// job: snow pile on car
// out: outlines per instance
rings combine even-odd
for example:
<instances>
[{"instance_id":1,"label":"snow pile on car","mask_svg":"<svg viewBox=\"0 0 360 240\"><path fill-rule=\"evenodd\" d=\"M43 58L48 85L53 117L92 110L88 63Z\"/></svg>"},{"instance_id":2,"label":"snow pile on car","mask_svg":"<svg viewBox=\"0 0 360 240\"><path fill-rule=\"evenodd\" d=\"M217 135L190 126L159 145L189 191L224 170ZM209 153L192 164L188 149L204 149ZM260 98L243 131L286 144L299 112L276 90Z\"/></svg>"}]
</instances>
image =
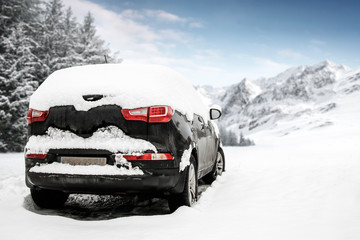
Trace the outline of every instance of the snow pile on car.
<instances>
[{"instance_id":1,"label":"snow pile on car","mask_svg":"<svg viewBox=\"0 0 360 240\"><path fill-rule=\"evenodd\" d=\"M114 153L139 154L143 153L148 150L157 152L155 146L149 142L145 140L132 138L124 134L123 131L115 126L106 126L108 127L101 128L94 132L92 136L88 138L83 138L69 131L66 131L51 127L47 131L46 135L34 135L30 137L25 149L26 154L41 154L46 153L51 149L96 149L107 150Z\"/></svg>"},{"instance_id":2,"label":"snow pile on car","mask_svg":"<svg viewBox=\"0 0 360 240\"><path fill-rule=\"evenodd\" d=\"M131 168L129 169L124 167L120 167L108 165L103 166L91 165L84 166L80 165L73 165L54 162L54 163L37 166L33 167L28 171L38 173L46 173L63 174L86 175L108 175L112 176L117 175L142 175L145 173L137 167Z\"/></svg>"},{"instance_id":3,"label":"snow pile on car","mask_svg":"<svg viewBox=\"0 0 360 240\"><path fill-rule=\"evenodd\" d=\"M198 94L190 83L181 75L168 67L156 65L151 65L127 63L119 64L105 64L81 66L73 67L57 71L50 75L34 93L30 100L30 108L40 110L49 110L50 107L72 105L79 111L81 110L86 111L97 106L108 105L117 105L123 108L135 108L152 106L157 105L167 105L187 116L188 120L192 120L194 113L201 115L204 119L209 120L208 111ZM102 98L96 101L87 101L82 97L86 95L102 95Z\"/></svg>"},{"instance_id":4,"label":"snow pile on car","mask_svg":"<svg viewBox=\"0 0 360 240\"><path fill-rule=\"evenodd\" d=\"M179 170L180 172L185 170L186 167L190 165L190 160L192 149L193 149L191 145L190 144L189 148L184 151L182 157L181 156L181 161L179 166Z\"/></svg>"}]
</instances>

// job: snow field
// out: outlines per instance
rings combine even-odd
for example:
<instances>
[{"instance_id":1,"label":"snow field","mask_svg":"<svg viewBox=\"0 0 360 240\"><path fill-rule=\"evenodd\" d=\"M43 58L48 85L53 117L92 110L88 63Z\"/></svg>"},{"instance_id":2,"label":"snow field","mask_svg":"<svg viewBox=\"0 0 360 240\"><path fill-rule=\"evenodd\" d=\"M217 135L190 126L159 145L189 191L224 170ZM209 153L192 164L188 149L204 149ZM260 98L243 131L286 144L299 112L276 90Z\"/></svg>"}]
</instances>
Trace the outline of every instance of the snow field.
<instances>
[{"instance_id":1,"label":"snow field","mask_svg":"<svg viewBox=\"0 0 360 240\"><path fill-rule=\"evenodd\" d=\"M0 154L0 239L18 239L35 238L39 240L46 239L94 239L107 238L172 240L196 239L297 240L360 240L360 129L357 125L360 121L360 109L356 103L360 101L360 93L351 97L338 96L336 110L323 115L334 124L324 127L305 126L307 122L295 121L289 124L279 122L277 128L255 133L251 137L257 145L252 147L225 147L226 172L202 193L200 200L193 208L182 207L172 214L168 213L166 201L158 201L154 205L141 207L124 213L117 200L103 198L105 208L99 212L92 203L96 197L73 197L71 202L66 203L63 210L43 210L36 207L32 202L24 182L24 162L22 153ZM287 131L287 135L279 137L279 132ZM82 205L81 209L72 205ZM83 217L90 214L91 218Z\"/></svg>"},{"instance_id":2,"label":"snow field","mask_svg":"<svg viewBox=\"0 0 360 240\"><path fill-rule=\"evenodd\" d=\"M0 239L23 239L27 236L34 236L38 239L46 239L50 236L54 239L97 239L118 236L124 239L203 239L254 239L258 240L275 239L342 239L360 239L360 151L359 130L346 126L334 126L307 131L300 131L281 138L265 132L252 136L257 144L253 147L226 147L225 151L227 171L203 192L198 204L192 208L182 207L172 214L148 216L135 214L128 217L119 217L112 219L87 221L73 220L77 210L69 213L66 208L62 210L41 210L31 203L24 181L23 154L0 154L1 169L0 200L0 210L2 214L0 221ZM167 206L163 203L158 211L162 214L166 211ZM104 213L109 215L118 208L114 204L114 209Z\"/></svg>"},{"instance_id":3,"label":"snow field","mask_svg":"<svg viewBox=\"0 0 360 240\"><path fill-rule=\"evenodd\" d=\"M265 147L261 149L255 147L239 153L236 148L227 150L228 159L236 159L231 156L239 155L244 159L232 166L233 172L227 171L226 182L216 190L218 194L211 200L215 203L210 208L216 210L215 214L226 220L226 226L222 226L223 231L232 230L234 235L244 239L352 239L360 236L358 226L360 219L360 208L358 204L360 197L360 174L359 151L356 158L354 153L344 154L343 150L351 150L335 148L329 152L325 144L321 149L307 145L303 147L284 145L284 148ZM226 202L220 203L220 199L229 198ZM226 191L231 188L234 192Z\"/></svg>"}]
</instances>

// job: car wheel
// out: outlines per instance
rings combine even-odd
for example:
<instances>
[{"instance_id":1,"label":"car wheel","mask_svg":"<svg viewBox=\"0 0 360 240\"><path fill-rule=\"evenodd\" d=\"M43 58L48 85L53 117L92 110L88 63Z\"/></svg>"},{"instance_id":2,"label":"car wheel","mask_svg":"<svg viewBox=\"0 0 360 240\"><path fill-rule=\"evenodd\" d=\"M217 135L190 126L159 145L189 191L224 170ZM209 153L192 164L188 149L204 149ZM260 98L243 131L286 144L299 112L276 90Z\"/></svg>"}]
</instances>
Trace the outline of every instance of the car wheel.
<instances>
[{"instance_id":1,"label":"car wheel","mask_svg":"<svg viewBox=\"0 0 360 240\"><path fill-rule=\"evenodd\" d=\"M198 181L196 167L195 163L195 159L192 155L190 159L190 164L186 169L185 185L184 189L182 193L173 195L168 198L169 207L171 212L173 212L178 208L181 206L187 206L191 207L195 204L197 200L198 190Z\"/></svg>"},{"instance_id":2,"label":"car wheel","mask_svg":"<svg viewBox=\"0 0 360 240\"><path fill-rule=\"evenodd\" d=\"M210 184L215 180L216 180L217 176L221 176L225 169L225 162L224 158L222 154L219 149L219 151L217 152L216 161L213 170L202 178L205 183Z\"/></svg>"},{"instance_id":3,"label":"car wheel","mask_svg":"<svg viewBox=\"0 0 360 240\"><path fill-rule=\"evenodd\" d=\"M68 198L69 194L59 191L51 190L39 189L41 190L31 189L31 194L32 198L36 205L42 208L48 208L52 209L61 207L65 203Z\"/></svg>"}]
</instances>

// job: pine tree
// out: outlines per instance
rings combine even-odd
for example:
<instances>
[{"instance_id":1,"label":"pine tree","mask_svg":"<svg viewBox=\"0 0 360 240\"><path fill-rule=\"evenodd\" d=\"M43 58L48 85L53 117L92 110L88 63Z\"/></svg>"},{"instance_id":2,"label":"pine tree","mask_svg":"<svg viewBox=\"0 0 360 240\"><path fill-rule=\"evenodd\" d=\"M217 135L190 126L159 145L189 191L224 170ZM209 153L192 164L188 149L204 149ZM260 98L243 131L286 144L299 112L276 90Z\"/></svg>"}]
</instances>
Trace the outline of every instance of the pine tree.
<instances>
[{"instance_id":1,"label":"pine tree","mask_svg":"<svg viewBox=\"0 0 360 240\"><path fill-rule=\"evenodd\" d=\"M64 33L63 52L60 59L61 59L60 64L59 62L57 68L64 68L76 65L80 65L83 63L83 59L81 55L76 52L76 47L79 43L79 27L75 17L73 16L71 8L69 7L66 11L65 17L64 20Z\"/></svg>"},{"instance_id":2,"label":"pine tree","mask_svg":"<svg viewBox=\"0 0 360 240\"><path fill-rule=\"evenodd\" d=\"M37 56L32 53L32 49L37 48L37 43L32 40L28 31L32 31L30 26L24 23L17 24L17 30L12 32L12 34L5 40L5 45L13 58L9 63L10 67L5 72L8 76L5 95L8 97L9 103L6 107L8 116L8 121L2 125L2 138L6 139L9 146L7 150L17 151L21 151L26 139L26 124L25 117L28 106L28 101L30 96L38 86L38 76L41 70L45 68L43 63Z\"/></svg>"},{"instance_id":3,"label":"pine tree","mask_svg":"<svg viewBox=\"0 0 360 240\"><path fill-rule=\"evenodd\" d=\"M104 63L104 56L108 56L110 51L104 47L104 41L99 38L96 34L96 29L94 23L94 19L90 11L85 17L83 23L80 28L79 37L80 43L78 46L77 51L82 57L85 63L89 64Z\"/></svg>"},{"instance_id":4,"label":"pine tree","mask_svg":"<svg viewBox=\"0 0 360 240\"><path fill-rule=\"evenodd\" d=\"M54 0L45 3L44 20L43 24L41 37L40 41L42 45L42 58L48 66L50 70L49 74L56 70L61 68L58 63L61 62L61 57L64 57L64 47L63 45L65 37L64 36L64 26L63 5L61 0Z\"/></svg>"},{"instance_id":5,"label":"pine tree","mask_svg":"<svg viewBox=\"0 0 360 240\"><path fill-rule=\"evenodd\" d=\"M222 126L223 125L218 125L219 127L220 136L222 141L222 144L225 146L237 146L239 143L235 133L233 131L225 129L227 128Z\"/></svg>"},{"instance_id":6,"label":"pine tree","mask_svg":"<svg viewBox=\"0 0 360 240\"><path fill-rule=\"evenodd\" d=\"M17 31L17 25L21 23L27 23L28 30L36 28L37 19L39 2L38 0L8 0L6 1L1 1L0 8L0 94L3 95L6 93L7 79L9 79L8 70L11 66L18 56L13 54L13 46L9 40L9 36L15 31Z\"/></svg>"},{"instance_id":7,"label":"pine tree","mask_svg":"<svg viewBox=\"0 0 360 240\"><path fill-rule=\"evenodd\" d=\"M27 22L34 17L34 12L30 9L36 9L36 5L40 4L38 0L8 0L0 2L0 37L5 37L9 36L18 23L23 22Z\"/></svg>"},{"instance_id":8,"label":"pine tree","mask_svg":"<svg viewBox=\"0 0 360 240\"><path fill-rule=\"evenodd\" d=\"M229 131L228 140L228 146L237 146L238 144L238 140L235 133L231 131Z\"/></svg>"},{"instance_id":9,"label":"pine tree","mask_svg":"<svg viewBox=\"0 0 360 240\"><path fill-rule=\"evenodd\" d=\"M104 41L97 36L93 16L89 13L85 18L83 24L78 24L73 16L70 8L64 13L62 0L52 0L41 5L39 0L8 0L4 2L0 0L0 123L0 152L11 151L22 151L26 140L26 125L25 117L28 107L28 101L31 94L46 78L53 71L66 67L91 63L104 63L104 55L108 55L110 51L104 47Z\"/></svg>"},{"instance_id":10,"label":"pine tree","mask_svg":"<svg viewBox=\"0 0 360 240\"><path fill-rule=\"evenodd\" d=\"M37 42L32 39L37 22L37 12L39 2L34 0L12 0L1 3L1 11L0 15L1 23L0 29L5 30L1 32L0 51L0 120L0 151L21 151L25 142L26 136L26 127L25 116L28 106L28 97L38 85L36 81L38 74L42 72L43 67L38 58L32 53L32 49L38 46Z\"/></svg>"},{"instance_id":11,"label":"pine tree","mask_svg":"<svg viewBox=\"0 0 360 240\"><path fill-rule=\"evenodd\" d=\"M241 131L240 134L239 146L251 146L255 145L254 141L250 139L244 137L243 133Z\"/></svg>"}]
</instances>

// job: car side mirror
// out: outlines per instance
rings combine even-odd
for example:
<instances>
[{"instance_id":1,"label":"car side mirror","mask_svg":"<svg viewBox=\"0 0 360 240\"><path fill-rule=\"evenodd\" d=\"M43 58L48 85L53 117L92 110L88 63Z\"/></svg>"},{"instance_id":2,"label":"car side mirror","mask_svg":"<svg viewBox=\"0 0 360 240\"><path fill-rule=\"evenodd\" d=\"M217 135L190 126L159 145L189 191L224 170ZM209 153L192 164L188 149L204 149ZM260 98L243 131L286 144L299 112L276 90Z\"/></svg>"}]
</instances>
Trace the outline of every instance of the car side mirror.
<instances>
[{"instance_id":1,"label":"car side mirror","mask_svg":"<svg viewBox=\"0 0 360 240\"><path fill-rule=\"evenodd\" d=\"M221 114L222 114L221 109L221 108L217 106L214 106L210 108L210 119L213 120L220 118Z\"/></svg>"}]
</instances>

